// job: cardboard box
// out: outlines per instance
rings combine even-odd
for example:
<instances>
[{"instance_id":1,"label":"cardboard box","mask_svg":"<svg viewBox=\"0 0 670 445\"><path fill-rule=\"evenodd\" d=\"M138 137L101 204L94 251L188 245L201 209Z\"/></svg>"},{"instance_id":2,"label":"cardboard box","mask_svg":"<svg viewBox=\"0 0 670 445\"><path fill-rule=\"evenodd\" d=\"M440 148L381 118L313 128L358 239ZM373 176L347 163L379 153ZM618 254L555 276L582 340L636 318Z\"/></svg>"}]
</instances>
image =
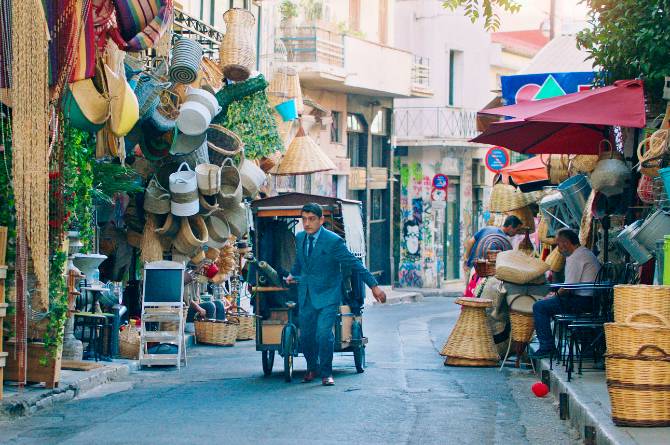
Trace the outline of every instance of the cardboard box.
<instances>
[{"instance_id":1,"label":"cardboard box","mask_svg":"<svg viewBox=\"0 0 670 445\"><path fill-rule=\"evenodd\" d=\"M261 327L261 334L262 344L281 344L281 337L283 329L286 323L278 320L263 320Z\"/></svg>"}]
</instances>

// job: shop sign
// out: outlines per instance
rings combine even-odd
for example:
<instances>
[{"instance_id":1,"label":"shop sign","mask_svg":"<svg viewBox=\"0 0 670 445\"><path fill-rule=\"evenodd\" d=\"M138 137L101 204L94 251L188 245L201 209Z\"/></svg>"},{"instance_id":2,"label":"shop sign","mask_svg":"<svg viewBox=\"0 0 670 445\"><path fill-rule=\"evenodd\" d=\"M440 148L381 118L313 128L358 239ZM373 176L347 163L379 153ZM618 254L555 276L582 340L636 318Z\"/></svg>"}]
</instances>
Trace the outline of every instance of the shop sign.
<instances>
[{"instance_id":1,"label":"shop sign","mask_svg":"<svg viewBox=\"0 0 670 445\"><path fill-rule=\"evenodd\" d=\"M506 149L501 147L495 146L488 150L485 157L485 164L488 170L494 173L498 173L504 168L508 166L510 162L510 158L509 153Z\"/></svg>"},{"instance_id":2,"label":"shop sign","mask_svg":"<svg viewBox=\"0 0 670 445\"><path fill-rule=\"evenodd\" d=\"M439 189L442 190L447 188L448 186L448 179L446 175L442 174L436 174L433 178L432 184L435 189Z\"/></svg>"}]
</instances>

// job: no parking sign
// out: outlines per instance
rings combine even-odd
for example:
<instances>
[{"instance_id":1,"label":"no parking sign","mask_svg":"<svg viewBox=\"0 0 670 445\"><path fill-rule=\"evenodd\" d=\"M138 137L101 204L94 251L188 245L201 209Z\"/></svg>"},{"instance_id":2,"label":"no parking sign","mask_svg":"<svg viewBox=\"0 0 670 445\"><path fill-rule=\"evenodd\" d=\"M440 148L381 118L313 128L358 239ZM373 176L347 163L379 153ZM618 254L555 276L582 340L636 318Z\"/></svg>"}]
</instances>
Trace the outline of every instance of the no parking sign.
<instances>
[{"instance_id":1,"label":"no parking sign","mask_svg":"<svg viewBox=\"0 0 670 445\"><path fill-rule=\"evenodd\" d=\"M488 150L485 157L485 165L490 171L494 173L498 173L504 168L508 166L510 162L510 158L509 153L506 149L501 147L495 146Z\"/></svg>"}]
</instances>

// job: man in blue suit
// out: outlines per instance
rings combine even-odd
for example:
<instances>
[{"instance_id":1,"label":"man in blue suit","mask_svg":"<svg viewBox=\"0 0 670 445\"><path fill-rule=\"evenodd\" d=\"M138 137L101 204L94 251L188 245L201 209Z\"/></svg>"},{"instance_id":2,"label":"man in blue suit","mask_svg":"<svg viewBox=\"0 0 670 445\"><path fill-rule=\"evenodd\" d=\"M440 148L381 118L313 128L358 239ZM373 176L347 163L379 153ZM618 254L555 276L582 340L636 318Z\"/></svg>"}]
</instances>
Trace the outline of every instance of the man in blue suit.
<instances>
[{"instance_id":1,"label":"man in blue suit","mask_svg":"<svg viewBox=\"0 0 670 445\"><path fill-rule=\"evenodd\" d=\"M296 259L290 275L285 280L290 284L298 283L299 304L300 340L307 363L307 372L302 382L311 382L319 374L325 387L334 385L332 374L332 364L334 348L334 338L333 329L341 303L343 294L343 278L342 269L349 269L353 272L359 272L366 285L371 288L374 298L381 303L386 302L386 296L375 279L359 260L347 248L342 238L323 227L324 219L321 208L318 204L310 203L303 207L301 213L304 231L296 235Z\"/></svg>"}]
</instances>

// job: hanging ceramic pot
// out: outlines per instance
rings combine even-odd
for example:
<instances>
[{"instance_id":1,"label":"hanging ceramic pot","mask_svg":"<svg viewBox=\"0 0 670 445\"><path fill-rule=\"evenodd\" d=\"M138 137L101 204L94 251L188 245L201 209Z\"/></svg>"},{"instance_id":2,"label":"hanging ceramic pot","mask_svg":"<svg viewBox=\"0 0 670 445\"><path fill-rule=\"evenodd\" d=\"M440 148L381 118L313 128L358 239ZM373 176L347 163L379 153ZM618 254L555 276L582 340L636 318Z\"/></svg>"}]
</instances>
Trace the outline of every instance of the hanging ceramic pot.
<instances>
[{"instance_id":1,"label":"hanging ceramic pot","mask_svg":"<svg viewBox=\"0 0 670 445\"><path fill-rule=\"evenodd\" d=\"M255 62L255 50L252 35L252 31L255 23L255 19L252 13L246 9L238 8L232 8L225 12L223 16L226 26L226 32L219 49L220 63L225 77L230 80L237 81L243 81L249 78Z\"/></svg>"}]
</instances>

